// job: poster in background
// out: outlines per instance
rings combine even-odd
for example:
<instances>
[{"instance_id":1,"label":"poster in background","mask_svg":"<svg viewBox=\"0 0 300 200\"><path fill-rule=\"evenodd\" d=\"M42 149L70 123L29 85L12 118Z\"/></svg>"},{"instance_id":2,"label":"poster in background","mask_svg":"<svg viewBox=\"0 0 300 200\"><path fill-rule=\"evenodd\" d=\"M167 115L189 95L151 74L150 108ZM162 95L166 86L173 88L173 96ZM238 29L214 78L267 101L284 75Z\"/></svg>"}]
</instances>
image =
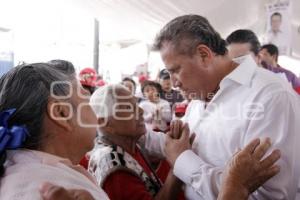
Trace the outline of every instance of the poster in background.
<instances>
[{"instance_id":1,"label":"poster in background","mask_svg":"<svg viewBox=\"0 0 300 200\"><path fill-rule=\"evenodd\" d=\"M14 62L13 45L12 41L13 39L12 31L0 27L0 50L0 77L12 68L14 64Z\"/></svg>"},{"instance_id":2,"label":"poster in background","mask_svg":"<svg viewBox=\"0 0 300 200\"><path fill-rule=\"evenodd\" d=\"M279 54L282 55L288 55L290 54L291 42L291 31L290 10L290 3L289 1L281 2L279 0L279 2L267 4L266 6L267 22L266 30L265 39L264 43L271 43L277 46L279 50Z\"/></svg>"}]
</instances>

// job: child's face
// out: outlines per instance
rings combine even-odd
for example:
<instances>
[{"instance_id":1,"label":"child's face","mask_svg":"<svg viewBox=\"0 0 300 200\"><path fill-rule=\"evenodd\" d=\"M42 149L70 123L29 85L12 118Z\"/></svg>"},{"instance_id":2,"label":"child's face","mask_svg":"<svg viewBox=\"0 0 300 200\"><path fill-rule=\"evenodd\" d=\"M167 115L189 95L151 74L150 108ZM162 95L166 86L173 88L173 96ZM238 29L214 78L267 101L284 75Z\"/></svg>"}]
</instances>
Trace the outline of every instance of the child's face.
<instances>
[{"instance_id":1,"label":"child's face","mask_svg":"<svg viewBox=\"0 0 300 200\"><path fill-rule=\"evenodd\" d=\"M152 86L146 86L144 89L144 97L148 99L149 101L154 102L158 100L159 99L159 95L157 90L156 87Z\"/></svg>"}]
</instances>

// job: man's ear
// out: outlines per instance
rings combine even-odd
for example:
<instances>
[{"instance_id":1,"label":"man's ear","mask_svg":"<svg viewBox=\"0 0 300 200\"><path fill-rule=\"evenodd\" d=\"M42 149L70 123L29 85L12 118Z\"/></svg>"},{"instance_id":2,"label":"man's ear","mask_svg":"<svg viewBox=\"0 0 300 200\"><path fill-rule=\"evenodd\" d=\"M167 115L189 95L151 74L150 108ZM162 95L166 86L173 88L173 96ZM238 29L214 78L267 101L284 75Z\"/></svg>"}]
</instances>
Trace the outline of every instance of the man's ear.
<instances>
[{"instance_id":1,"label":"man's ear","mask_svg":"<svg viewBox=\"0 0 300 200\"><path fill-rule=\"evenodd\" d=\"M65 102L57 100L49 100L48 104L47 105L47 115L50 120L57 125L63 129L68 132L72 131L72 124L71 120L72 120L74 114L73 110L73 106L69 102Z\"/></svg>"},{"instance_id":2,"label":"man's ear","mask_svg":"<svg viewBox=\"0 0 300 200\"><path fill-rule=\"evenodd\" d=\"M272 54L272 57L277 64L278 60L278 55L274 54L273 56Z\"/></svg>"},{"instance_id":3,"label":"man's ear","mask_svg":"<svg viewBox=\"0 0 300 200\"><path fill-rule=\"evenodd\" d=\"M196 51L197 55L201 57L202 61L205 62L210 61L214 54L210 48L203 44L199 44L196 49Z\"/></svg>"}]
</instances>

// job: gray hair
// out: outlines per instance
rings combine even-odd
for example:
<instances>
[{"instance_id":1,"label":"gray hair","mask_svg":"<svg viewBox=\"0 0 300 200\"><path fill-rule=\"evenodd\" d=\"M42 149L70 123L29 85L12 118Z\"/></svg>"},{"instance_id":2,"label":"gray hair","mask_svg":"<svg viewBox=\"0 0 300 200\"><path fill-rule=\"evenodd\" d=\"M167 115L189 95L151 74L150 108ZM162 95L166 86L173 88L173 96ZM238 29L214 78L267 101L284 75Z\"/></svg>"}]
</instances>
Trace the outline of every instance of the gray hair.
<instances>
[{"instance_id":1,"label":"gray hair","mask_svg":"<svg viewBox=\"0 0 300 200\"><path fill-rule=\"evenodd\" d=\"M48 102L50 95L61 96L67 96L70 92L70 84L65 84L74 80L74 76L67 76L47 63L36 63L32 64L29 64L17 66L12 69L0 78L0 112L10 109L15 108L16 110L12 117L8 120L8 126L17 125L25 125L29 133L25 141L21 147L36 150L41 148L43 135L43 121ZM1 157L5 157L5 152L1 152ZM0 168L4 166L0 163ZM0 160L5 161L5 158ZM2 168L1 173L4 172Z\"/></svg>"},{"instance_id":2,"label":"gray hair","mask_svg":"<svg viewBox=\"0 0 300 200\"><path fill-rule=\"evenodd\" d=\"M48 64L50 64L55 68L67 75L75 75L75 70L74 65L70 62L65 60L55 59L57 60L52 60L48 61Z\"/></svg>"},{"instance_id":3,"label":"gray hair","mask_svg":"<svg viewBox=\"0 0 300 200\"><path fill-rule=\"evenodd\" d=\"M99 88L93 93L90 99L90 104L93 110L98 118L107 118L113 116L114 112L114 106L116 105L118 96L118 91L123 90L128 90L126 87L120 84L110 84Z\"/></svg>"},{"instance_id":4,"label":"gray hair","mask_svg":"<svg viewBox=\"0 0 300 200\"><path fill-rule=\"evenodd\" d=\"M196 48L199 44L203 44L209 47L212 51L218 55L225 55L227 52L225 40L222 39L219 33L215 31L206 18L198 15L185 15L176 18L172 20L164 26L156 37L153 47L153 49L158 51L162 49L164 42L170 42L178 52L180 54L192 56L195 52Z\"/></svg>"}]
</instances>

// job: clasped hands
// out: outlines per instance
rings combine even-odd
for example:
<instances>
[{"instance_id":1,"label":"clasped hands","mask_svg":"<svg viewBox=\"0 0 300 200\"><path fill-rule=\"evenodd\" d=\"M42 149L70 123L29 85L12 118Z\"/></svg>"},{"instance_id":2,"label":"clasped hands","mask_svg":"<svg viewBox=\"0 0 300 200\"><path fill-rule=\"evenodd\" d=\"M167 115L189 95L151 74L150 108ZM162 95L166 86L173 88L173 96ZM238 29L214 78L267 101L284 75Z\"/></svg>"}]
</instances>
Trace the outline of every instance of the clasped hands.
<instances>
[{"instance_id":1,"label":"clasped hands","mask_svg":"<svg viewBox=\"0 0 300 200\"><path fill-rule=\"evenodd\" d=\"M223 173L223 181L222 185L225 189L220 192L225 195L224 191L230 191L231 187L234 187L236 192L238 188L246 195L248 195L254 191L272 177L280 172L280 167L274 163L280 158L280 150L273 150L269 155L264 158L265 155L271 146L271 142L270 138L265 138L264 140L256 139L252 141L245 147L234 154L230 160L229 160ZM179 120L171 121L170 131L166 135L165 153L168 161L173 168L177 158L185 151L192 149L192 145L195 138L195 134L190 132L188 125Z\"/></svg>"}]
</instances>

